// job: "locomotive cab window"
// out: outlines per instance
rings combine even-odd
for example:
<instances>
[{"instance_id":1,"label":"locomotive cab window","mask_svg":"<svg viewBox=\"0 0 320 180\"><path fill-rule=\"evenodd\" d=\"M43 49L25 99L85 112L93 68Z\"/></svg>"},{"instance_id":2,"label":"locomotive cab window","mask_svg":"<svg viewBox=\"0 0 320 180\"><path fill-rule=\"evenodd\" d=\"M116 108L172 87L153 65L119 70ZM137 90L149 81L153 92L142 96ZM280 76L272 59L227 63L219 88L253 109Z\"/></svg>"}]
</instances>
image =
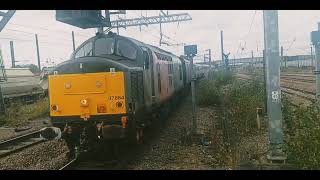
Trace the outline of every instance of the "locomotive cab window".
<instances>
[{"instance_id":1,"label":"locomotive cab window","mask_svg":"<svg viewBox=\"0 0 320 180\"><path fill-rule=\"evenodd\" d=\"M119 39L121 40L118 40L117 45L117 54L121 56L125 57L132 60L136 59L137 55L137 48L131 43L129 41L123 40Z\"/></svg>"},{"instance_id":2,"label":"locomotive cab window","mask_svg":"<svg viewBox=\"0 0 320 180\"><path fill-rule=\"evenodd\" d=\"M101 55L105 55L107 54L109 55L114 53L114 49L115 41L113 38L100 38L95 41L95 55L97 56Z\"/></svg>"},{"instance_id":3,"label":"locomotive cab window","mask_svg":"<svg viewBox=\"0 0 320 180\"><path fill-rule=\"evenodd\" d=\"M83 47L79 49L75 55L75 59L76 58L87 56L92 56L92 47L93 49L92 45L93 46L92 42L88 42L88 43L83 46Z\"/></svg>"}]
</instances>

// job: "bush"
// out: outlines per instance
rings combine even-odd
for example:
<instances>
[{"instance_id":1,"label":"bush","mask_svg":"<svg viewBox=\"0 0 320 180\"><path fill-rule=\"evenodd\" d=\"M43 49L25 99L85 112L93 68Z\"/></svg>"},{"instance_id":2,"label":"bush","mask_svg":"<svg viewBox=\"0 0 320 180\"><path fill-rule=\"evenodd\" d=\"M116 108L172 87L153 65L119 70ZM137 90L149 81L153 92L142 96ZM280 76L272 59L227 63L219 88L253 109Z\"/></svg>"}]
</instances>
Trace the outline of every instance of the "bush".
<instances>
[{"instance_id":1,"label":"bush","mask_svg":"<svg viewBox=\"0 0 320 180\"><path fill-rule=\"evenodd\" d=\"M235 79L231 71L222 71L213 73L208 79L201 82L198 87L198 104L204 106L218 106L220 109L222 114L227 120L226 126L228 126L230 132L237 132L235 139L241 135L248 134L247 131L252 132L253 129L256 129L256 108L260 108L264 109L264 102L265 96L264 91L264 87L261 81L261 77L260 72L257 72L253 79L249 80L245 82Z\"/></svg>"},{"instance_id":2,"label":"bush","mask_svg":"<svg viewBox=\"0 0 320 180\"><path fill-rule=\"evenodd\" d=\"M208 79L205 80L200 82L197 89L198 90L197 103L202 106L215 106L220 105L223 99L222 92L222 87L226 85L231 83L234 78L232 72L228 71L220 71L218 72L211 72Z\"/></svg>"},{"instance_id":3,"label":"bush","mask_svg":"<svg viewBox=\"0 0 320 180\"><path fill-rule=\"evenodd\" d=\"M320 120L320 107L318 103L313 104L306 106L293 106L285 96L283 99L283 116L285 124L285 142L286 140L288 159L290 160L299 167L303 169L319 169L320 163Z\"/></svg>"},{"instance_id":4,"label":"bush","mask_svg":"<svg viewBox=\"0 0 320 180\"><path fill-rule=\"evenodd\" d=\"M217 85L214 80L210 80L201 82L200 83L198 86L198 95L197 100L199 105L204 106L215 106L220 105L221 101L221 88L217 86Z\"/></svg>"},{"instance_id":5,"label":"bush","mask_svg":"<svg viewBox=\"0 0 320 180\"><path fill-rule=\"evenodd\" d=\"M256 126L256 108L260 108L264 109L264 100L265 96L264 91L264 87L261 82L254 79L246 82L240 82L236 80L231 84L229 89L226 95L225 109L228 120L229 118L230 128L233 128L233 132L237 132L237 137L240 137L242 135L246 135L251 132L256 132L253 130L257 130Z\"/></svg>"}]
</instances>

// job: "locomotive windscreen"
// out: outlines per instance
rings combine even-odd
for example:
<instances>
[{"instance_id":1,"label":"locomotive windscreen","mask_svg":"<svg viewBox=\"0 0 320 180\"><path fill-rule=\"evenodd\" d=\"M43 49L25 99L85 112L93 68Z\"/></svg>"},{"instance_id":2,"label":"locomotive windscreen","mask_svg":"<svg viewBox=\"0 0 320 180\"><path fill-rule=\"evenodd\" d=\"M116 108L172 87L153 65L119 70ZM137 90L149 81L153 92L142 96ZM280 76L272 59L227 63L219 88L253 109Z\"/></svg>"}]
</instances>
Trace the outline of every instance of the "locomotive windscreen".
<instances>
[{"instance_id":1,"label":"locomotive windscreen","mask_svg":"<svg viewBox=\"0 0 320 180\"><path fill-rule=\"evenodd\" d=\"M138 47L130 41L123 39L112 37L102 37L92 41L90 41L83 45L82 46L81 48L77 50L74 57L76 58L90 56L96 56L113 55L117 56L122 57L129 60L136 60L138 55Z\"/></svg>"},{"instance_id":2,"label":"locomotive windscreen","mask_svg":"<svg viewBox=\"0 0 320 180\"><path fill-rule=\"evenodd\" d=\"M114 53L114 49L115 39L113 38L100 38L95 41L95 54L96 56L103 55L107 54L110 55Z\"/></svg>"}]
</instances>

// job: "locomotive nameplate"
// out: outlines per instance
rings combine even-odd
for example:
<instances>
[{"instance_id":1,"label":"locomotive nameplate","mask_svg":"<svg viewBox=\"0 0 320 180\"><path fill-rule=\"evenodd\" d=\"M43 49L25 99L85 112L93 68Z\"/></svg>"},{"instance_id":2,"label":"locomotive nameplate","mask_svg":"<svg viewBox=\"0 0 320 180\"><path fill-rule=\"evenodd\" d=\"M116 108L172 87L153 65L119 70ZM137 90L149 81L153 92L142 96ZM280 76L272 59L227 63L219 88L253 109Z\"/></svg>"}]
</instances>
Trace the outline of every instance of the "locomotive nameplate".
<instances>
[{"instance_id":1,"label":"locomotive nameplate","mask_svg":"<svg viewBox=\"0 0 320 180\"><path fill-rule=\"evenodd\" d=\"M122 100L126 98L123 96L111 96L110 95L109 100Z\"/></svg>"}]
</instances>

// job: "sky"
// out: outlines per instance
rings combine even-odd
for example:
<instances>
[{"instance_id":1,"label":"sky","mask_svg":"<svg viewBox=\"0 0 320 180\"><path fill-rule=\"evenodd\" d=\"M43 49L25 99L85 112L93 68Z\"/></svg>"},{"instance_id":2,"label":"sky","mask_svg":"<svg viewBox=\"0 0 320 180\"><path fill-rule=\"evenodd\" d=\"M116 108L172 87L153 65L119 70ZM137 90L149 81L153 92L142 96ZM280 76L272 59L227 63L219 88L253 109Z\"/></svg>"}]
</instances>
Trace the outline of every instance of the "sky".
<instances>
[{"instance_id":1,"label":"sky","mask_svg":"<svg viewBox=\"0 0 320 180\"><path fill-rule=\"evenodd\" d=\"M224 49L225 53L230 53L230 58L251 57L252 52L254 56L261 56L264 44L263 39L263 27L262 10L168 10L169 14L182 13L189 13L193 20L183 22L162 24L162 30L164 35L163 40L172 44L177 44L171 46L163 45L160 47L179 56L184 53L182 43L189 44L196 44L198 47L198 56L194 59L197 61L203 61L203 57L206 49L211 49L213 61L221 59L220 38L220 31L223 30L224 44ZM55 10L17 10L15 14L6 26L0 33L0 43L6 68L11 66L10 41L14 41L15 58L18 64L37 64L37 58L35 38L35 34L38 34L41 63L43 67L62 62L68 59L72 52L72 39L71 32L74 31L76 47L87 39L95 35L96 29L82 29L56 21L55 16ZM320 22L320 11L302 10L282 10L278 11L279 19L279 40L280 44L284 49L284 55L291 55L310 54L310 32L317 29L317 22ZM120 35L128 36L153 45L159 46L160 34L159 25L148 25L150 26L132 27L119 30ZM133 18L137 17L159 15L159 10L127 10L125 15L119 15L122 18ZM118 15L113 15L111 19L117 19ZM115 28L112 32L116 32Z\"/></svg>"}]
</instances>

